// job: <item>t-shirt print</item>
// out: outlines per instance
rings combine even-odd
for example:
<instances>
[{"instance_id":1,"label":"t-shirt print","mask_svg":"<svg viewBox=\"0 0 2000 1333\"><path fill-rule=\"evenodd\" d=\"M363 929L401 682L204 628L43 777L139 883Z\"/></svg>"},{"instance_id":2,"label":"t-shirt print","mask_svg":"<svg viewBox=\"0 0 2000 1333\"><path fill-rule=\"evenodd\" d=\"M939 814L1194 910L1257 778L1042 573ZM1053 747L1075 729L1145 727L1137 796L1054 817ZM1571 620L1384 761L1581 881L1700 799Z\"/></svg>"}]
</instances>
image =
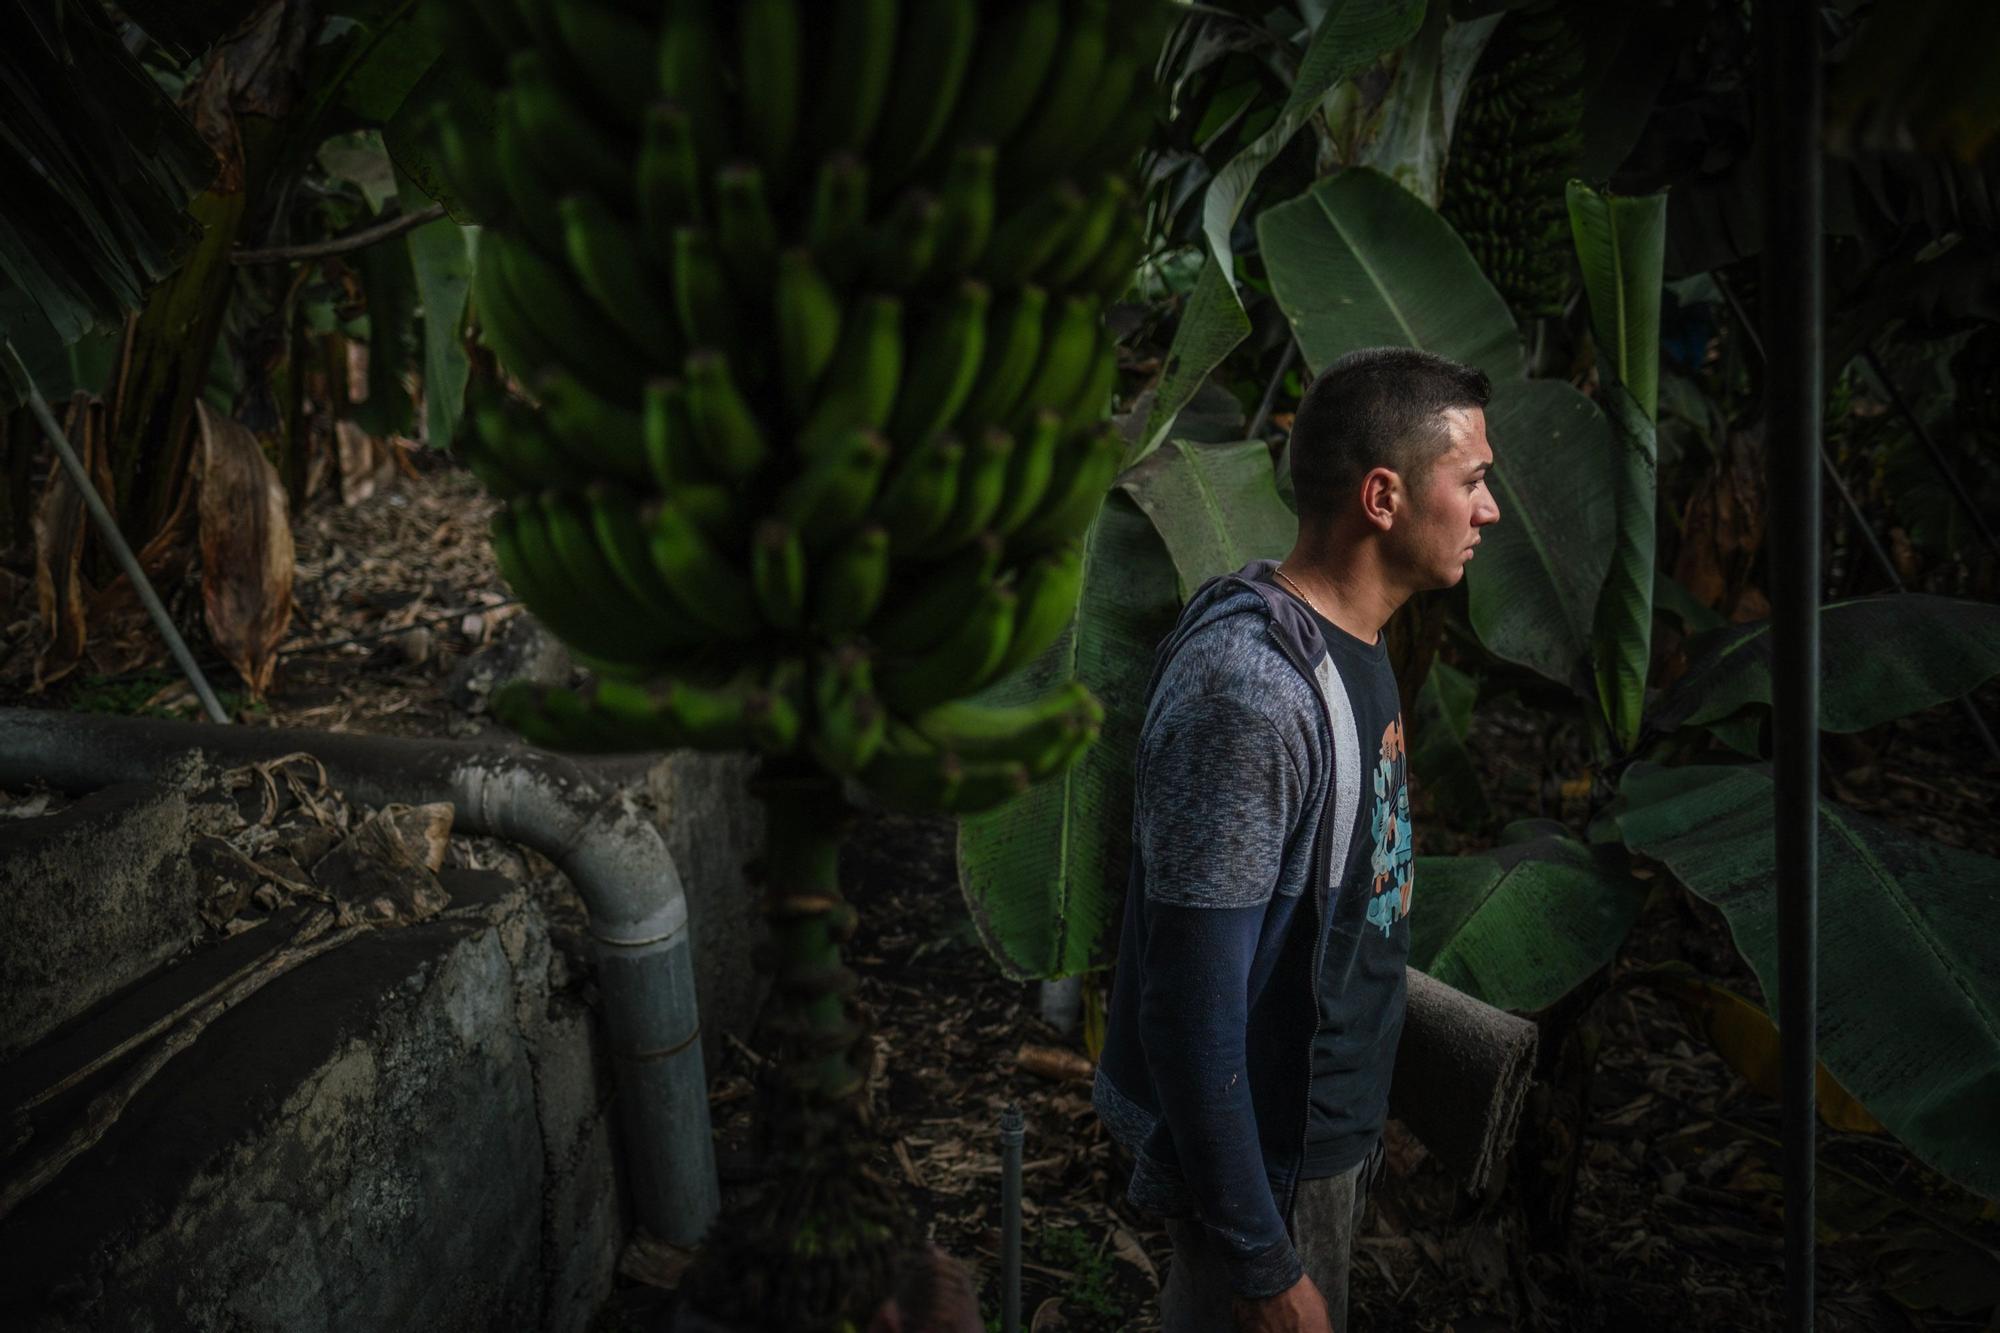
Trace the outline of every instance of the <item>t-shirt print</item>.
<instances>
[{"instance_id":1,"label":"t-shirt print","mask_svg":"<svg viewBox=\"0 0 2000 1333\"><path fill-rule=\"evenodd\" d=\"M1406 777L1406 748L1402 719L1399 714L1384 731L1374 776L1371 826L1373 838L1372 865L1374 875L1366 919L1388 936L1396 920L1408 915L1413 885L1413 847Z\"/></svg>"}]
</instances>

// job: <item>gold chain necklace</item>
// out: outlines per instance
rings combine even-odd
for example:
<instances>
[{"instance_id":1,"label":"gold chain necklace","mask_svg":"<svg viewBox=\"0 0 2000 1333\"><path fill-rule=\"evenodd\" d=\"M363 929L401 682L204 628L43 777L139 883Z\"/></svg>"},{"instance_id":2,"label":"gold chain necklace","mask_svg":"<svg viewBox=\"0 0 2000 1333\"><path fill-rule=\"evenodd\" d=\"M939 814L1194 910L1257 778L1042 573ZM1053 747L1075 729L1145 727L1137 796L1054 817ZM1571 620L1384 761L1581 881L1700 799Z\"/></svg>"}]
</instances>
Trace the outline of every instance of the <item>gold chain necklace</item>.
<instances>
[{"instance_id":1,"label":"gold chain necklace","mask_svg":"<svg viewBox=\"0 0 2000 1333\"><path fill-rule=\"evenodd\" d=\"M1274 568L1274 573L1295 591L1299 596L1314 612L1329 620L1332 618L1321 610L1313 600L1283 569L1281 565Z\"/></svg>"}]
</instances>

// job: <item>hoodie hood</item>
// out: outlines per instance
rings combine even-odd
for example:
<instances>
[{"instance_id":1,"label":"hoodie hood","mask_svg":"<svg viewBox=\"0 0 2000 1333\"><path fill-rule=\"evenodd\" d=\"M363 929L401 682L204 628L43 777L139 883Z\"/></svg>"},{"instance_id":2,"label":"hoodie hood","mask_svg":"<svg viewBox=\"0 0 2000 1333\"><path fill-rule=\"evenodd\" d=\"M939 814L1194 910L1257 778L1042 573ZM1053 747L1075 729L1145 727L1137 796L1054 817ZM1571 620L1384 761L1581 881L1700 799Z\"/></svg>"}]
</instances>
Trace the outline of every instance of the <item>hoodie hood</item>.
<instances>
[{"instance_id":1,"label":"hoodie hood","mask_svg":"<svg viewBox=\"0 0 2000 1333\"><path fill-rule=\"evenodd\" d=\"M1191 595L1175 627L1158 647L1146 698L1152 698L1163 671L1186 640L1203 627L1228 616L1254 612L1266 618L1270 635L1305 678L1314 681L1327 650L1314 615L1295 598L1271 582L1271 573L1281 562L1270 558L1251 561L1236 571L1210 578Z\"/></svg>"}]
</instances>

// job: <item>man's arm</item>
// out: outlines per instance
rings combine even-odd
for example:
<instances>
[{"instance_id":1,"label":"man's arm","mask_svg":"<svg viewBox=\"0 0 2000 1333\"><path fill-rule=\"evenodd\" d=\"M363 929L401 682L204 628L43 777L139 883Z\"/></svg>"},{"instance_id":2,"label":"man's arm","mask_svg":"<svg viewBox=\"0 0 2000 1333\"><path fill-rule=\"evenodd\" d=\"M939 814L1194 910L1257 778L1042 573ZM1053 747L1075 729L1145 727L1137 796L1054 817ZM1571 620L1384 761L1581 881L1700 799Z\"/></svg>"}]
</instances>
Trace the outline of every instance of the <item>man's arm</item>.
<instances>
[{"instance_id":1,"label":"man's arm","mask_svg":"<svg viewBox=\"0 0 2000 1333\"><path fill-rule=\"evenodd\" d=\"M1254 1300L1292 1288L1303 1272L1268 1184L1250 1094L1245 1050L1250 967L1287 844L1304 798L1304 784L1282 739L1264 714L1232 697L1204 694L1179 702L1157 719L1145 744L1135 854L1144 857L1148 928L1141 972L1140 1035L1164 1116L1160 1133L1168 1133L1202 1221L1227 1258L1235 1294Z\"/></svg>"}]
</instances>

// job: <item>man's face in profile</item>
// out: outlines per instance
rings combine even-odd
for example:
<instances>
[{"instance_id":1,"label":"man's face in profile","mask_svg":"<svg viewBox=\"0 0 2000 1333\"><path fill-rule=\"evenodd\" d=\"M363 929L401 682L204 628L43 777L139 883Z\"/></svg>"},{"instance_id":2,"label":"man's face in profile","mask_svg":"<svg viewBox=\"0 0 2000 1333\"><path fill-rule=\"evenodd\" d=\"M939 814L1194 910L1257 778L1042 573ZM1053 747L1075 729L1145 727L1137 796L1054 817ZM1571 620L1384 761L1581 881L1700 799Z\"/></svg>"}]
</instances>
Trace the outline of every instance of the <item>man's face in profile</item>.
<instances>
[{"instance_id":1,"label":"man's face in profile","mask_svg":"<svg viewBox=\"0 0 2000 1333\"><path fill-rule=\"evenodd\" d=\"M1499 520L1501 513L1486 481L1495 459L1487 436L1484 410L1474 407L1449 409L1442 414L1450 443L1409 497L1411 503L1392 528L1398 557L1408 566L1411 587L1444 588L1457 584L1481 537L1480 529Z\"/></svg>"}]
</instances>

